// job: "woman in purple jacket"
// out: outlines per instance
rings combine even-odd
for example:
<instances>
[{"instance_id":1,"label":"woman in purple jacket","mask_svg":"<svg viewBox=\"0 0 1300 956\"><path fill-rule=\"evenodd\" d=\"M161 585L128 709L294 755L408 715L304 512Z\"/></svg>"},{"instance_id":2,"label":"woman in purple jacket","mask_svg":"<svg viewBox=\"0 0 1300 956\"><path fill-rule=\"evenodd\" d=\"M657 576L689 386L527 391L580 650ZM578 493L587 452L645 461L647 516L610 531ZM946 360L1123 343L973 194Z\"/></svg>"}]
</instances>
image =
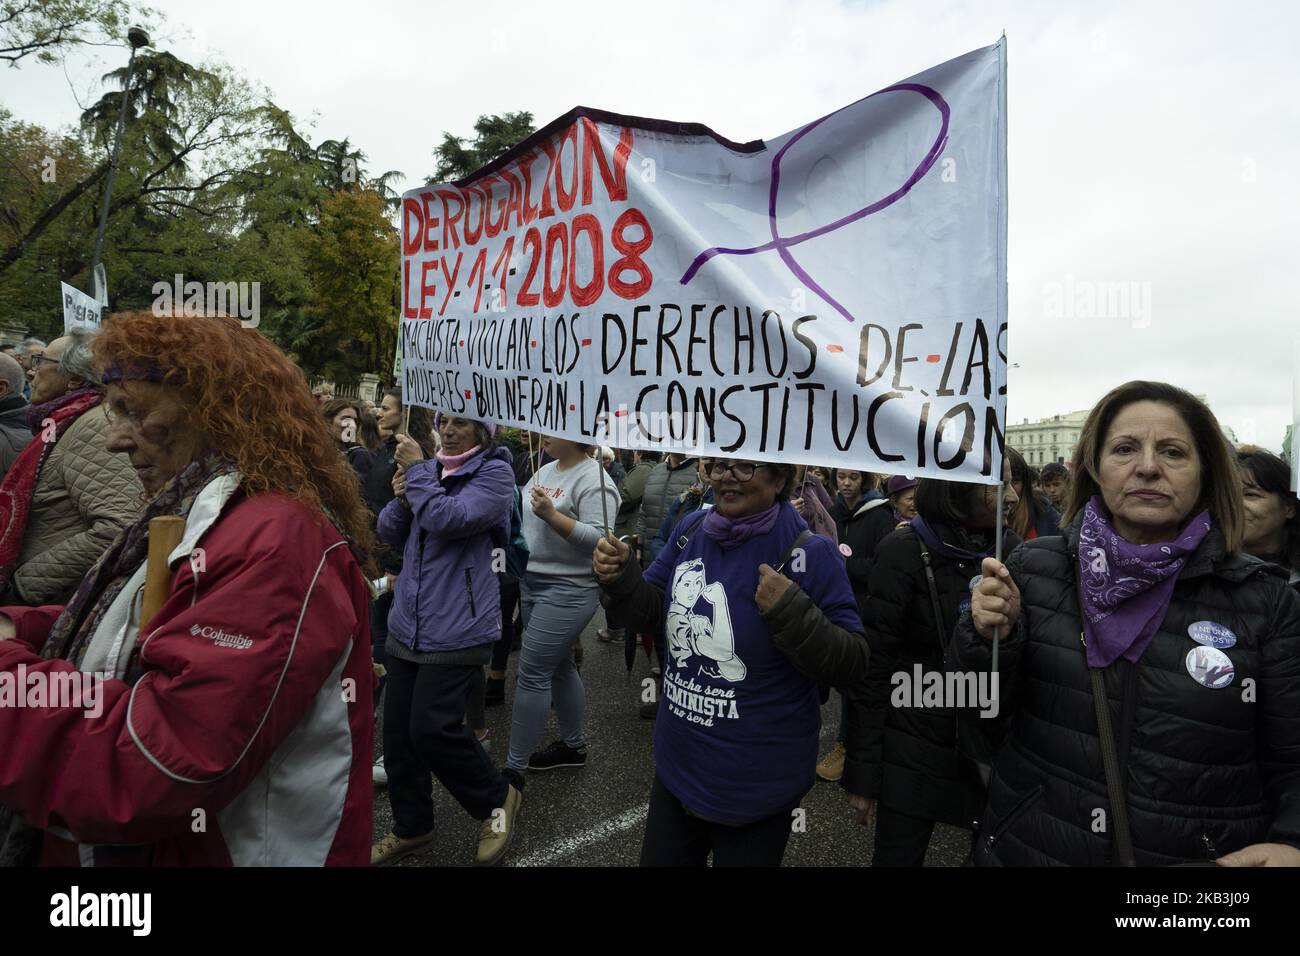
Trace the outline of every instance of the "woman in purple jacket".
<instances>
[{"instance_id":1,"label":"woman in purple jacket","mask_svg":"<svg viewBox=\"0 0 1300 956\"><path fill-rule=\"evenodd\" d=\"M463 418L440 416L434 422L442 443L435 460L425 460L417 442L400 434L395 457L400 467L392 483L397 497L382 509L377 531L384 543L403 550L403 572L397 577L386 645L388 682L384 705L384 749L394 830L373 847L371 864L387 864L419 850L434 839L430 772L474 818L482 821L476 859L479 864L498 863L512 839L523 786L522 776L498 771L463 721L471 686L488 661L501 629L498 579L493 567L493 551L507 543L515 490L512 455L494 442L495 426Z\"/></svg>"}]
</instances>

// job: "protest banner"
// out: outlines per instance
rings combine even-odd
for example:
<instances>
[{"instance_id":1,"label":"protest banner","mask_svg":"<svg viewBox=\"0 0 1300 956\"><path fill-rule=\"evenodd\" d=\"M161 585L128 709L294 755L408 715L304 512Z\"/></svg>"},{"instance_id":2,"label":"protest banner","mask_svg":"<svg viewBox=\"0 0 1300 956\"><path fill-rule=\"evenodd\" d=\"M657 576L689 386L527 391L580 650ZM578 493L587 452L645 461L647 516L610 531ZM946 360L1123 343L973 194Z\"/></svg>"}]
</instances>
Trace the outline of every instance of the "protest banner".
<instances>
[{"instance_id":1,"label":"protest banner","mask_svg":"<svg viewBox=\"0 0 1300 956\"><path fill-rule=\"evenodd\" d=\"M103 307L96 299L65 283L61 283L61 293L65 333L75 328L83 328L96 329L100 327Z\"/></svg>"},{"instance_id":2,"label":"protest banner","mask_svg":"<svg viewBox=\"0 0 1300 956\"><path fill-rule=\"evenodd\" d=\"M1006 318L1006 40L913 76L771 141L731 142L706 127L575 108L466 180L410 190L402 202L402 317L399 341L404 401L577 441L844 467L990 483L1000 480L1005 416Z\"/></svg>"}]
</instances>

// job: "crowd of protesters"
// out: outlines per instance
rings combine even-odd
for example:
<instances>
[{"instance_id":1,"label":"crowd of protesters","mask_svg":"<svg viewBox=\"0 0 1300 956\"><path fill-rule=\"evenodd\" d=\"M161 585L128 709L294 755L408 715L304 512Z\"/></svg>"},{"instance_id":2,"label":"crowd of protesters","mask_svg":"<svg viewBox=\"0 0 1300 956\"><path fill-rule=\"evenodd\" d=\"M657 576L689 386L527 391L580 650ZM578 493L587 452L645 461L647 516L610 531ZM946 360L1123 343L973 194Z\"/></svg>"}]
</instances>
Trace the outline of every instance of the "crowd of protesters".
<instances>
[{"instance_id":1,"label":"crowd of protesters","mask_svg":"<svg viewBox=\"0 0 1300 956\"><path fill-rule=\"evenodd\" d=\"M581 637L585 630L651 658L655 697L627 702L654 726L653 775L640 859L649 865L780 865L793 814L819 778L843 788L845 814L874 830L873 866L922 865L936 822L967 829L974 865L1300 865L1300 513L1287 461L1259 447L1231 447L1203 402L1165 383L1130 382L1102 397L1085 423L1073 462L1034 468L1008 447L1000 486L673 452L619 451L404 405L400 389L384 390L378 403L310 389L301 371L263 335L232 320L126 314L47 343L31 338L0 355L0 670L76 685L77 699L0 712L0 864L390 864L432 844L435 780L479 825L476 862L502 861L522 826L527 775L587 765ZM970 679L971 699L919 699L924 675ZM508 705L510 733L494 760L484 707ZM837 694L836 745L818 760L822 707ZM392 806L392 832L372 833L376 793ZM1088 808L1106 808L1113 825L1095 828ZM553 710L560 739L542 743Z\"/></svg>"}]
</instances>

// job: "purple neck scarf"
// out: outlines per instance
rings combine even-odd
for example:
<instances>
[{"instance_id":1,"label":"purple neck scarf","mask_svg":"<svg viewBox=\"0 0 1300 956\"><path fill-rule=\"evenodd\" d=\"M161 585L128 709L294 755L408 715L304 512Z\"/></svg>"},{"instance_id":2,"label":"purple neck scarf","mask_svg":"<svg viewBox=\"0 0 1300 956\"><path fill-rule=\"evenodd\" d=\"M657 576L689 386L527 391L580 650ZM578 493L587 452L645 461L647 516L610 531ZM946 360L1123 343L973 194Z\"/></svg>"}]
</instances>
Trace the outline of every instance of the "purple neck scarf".
<instances>
[{"instance_id":1,"label":"purple neck scarf","mask_svg":"<svg viewBox=\"0 0 1300 956\"><path fill-rule=\"evenodd\" d=\"M90 387L84 387L66 392L56 398L42 404L30 406L27 412L27 423L34 435L39 434L43 427L44 420L52 413L84 396L98 394L98 390Z\"/></svg>"},{"instance_id":2,"label":"purple neck scarf","mask_svg":"<svg viewBox=\"0 0 1300 956\"><path fill-rule=\"evenodd\" d=\"M779 502L763 512L738 518L730 518L720 513L716 507L709 510L702 523L703 531L725 550L732 550L754 537L769 532L775 525L781 506Z\"/></svg>"},{"instance_id":3,"label":"purple neck scarf","mask_svg":"<svg viewBox=\"0 0 1300 956\"><path fill-rule=\"evenodd\" d=\"M1193 516L1173 542L1134 545L1119 536L1111 524L1111 519L1100 496L1094 495L1085 508L1078 546L1079 573L1088 666L1105 667L1121 656L1136 664L1167 614L1179 572L1210 531L1211 521L1207 510Z\"/></svg>"}]
</instances>

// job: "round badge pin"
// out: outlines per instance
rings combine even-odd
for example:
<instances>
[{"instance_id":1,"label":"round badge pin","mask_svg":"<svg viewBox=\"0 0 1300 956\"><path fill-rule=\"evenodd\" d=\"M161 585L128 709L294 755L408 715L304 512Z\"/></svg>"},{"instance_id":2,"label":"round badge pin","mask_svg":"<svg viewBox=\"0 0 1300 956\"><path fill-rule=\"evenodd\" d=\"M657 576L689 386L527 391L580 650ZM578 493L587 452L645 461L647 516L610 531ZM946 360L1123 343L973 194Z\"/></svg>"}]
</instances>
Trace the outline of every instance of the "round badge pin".
<instances>
[{"instance_id":1,"label":"round badge pin","mask_svg":"<svg viewBox=\"0 0 1300 956\"><path fill-rule=\"evenodd\" d=\"M1210 621L1197 621L1188 626L1188 634L1196 643L1222 650L1234 646L1238 640L1235 633L1223 625Z\"/></svg>"},{"instance_id":2,"label":"round badge pin","mask_svg":"<svg viewBox=\"0 0 1300 956\"><path fill-rule=\"evenodd\" d=\"M1230 685L1236 673L1233 663L1224 652L1214 647L1199 646L1189 651L1185 659L1185 666L1191 677L1203 686L1212 689L1220 689Z\"/></svg>"},{"instance_id":3,"label":"round badge pin","mask_svg":"<svg viewBox=\"0 0 1300 956\"><path fill-rule=\"evenodd\" d=\"M970 579L968 587L969 590L973 591L982 579L982 575L975 575Z\"/></svg>"},{"instance_id":4,"label":"round badge pin","mask_svg":"<svg viewBox=\"0 0 1300 956\"><path fill-rule=\"evenodd\" d=\"M841 543L839 546L839 552L846 557L852 556L853 554L852 548L846 543Z\"/></svg>"}]
</instances>

